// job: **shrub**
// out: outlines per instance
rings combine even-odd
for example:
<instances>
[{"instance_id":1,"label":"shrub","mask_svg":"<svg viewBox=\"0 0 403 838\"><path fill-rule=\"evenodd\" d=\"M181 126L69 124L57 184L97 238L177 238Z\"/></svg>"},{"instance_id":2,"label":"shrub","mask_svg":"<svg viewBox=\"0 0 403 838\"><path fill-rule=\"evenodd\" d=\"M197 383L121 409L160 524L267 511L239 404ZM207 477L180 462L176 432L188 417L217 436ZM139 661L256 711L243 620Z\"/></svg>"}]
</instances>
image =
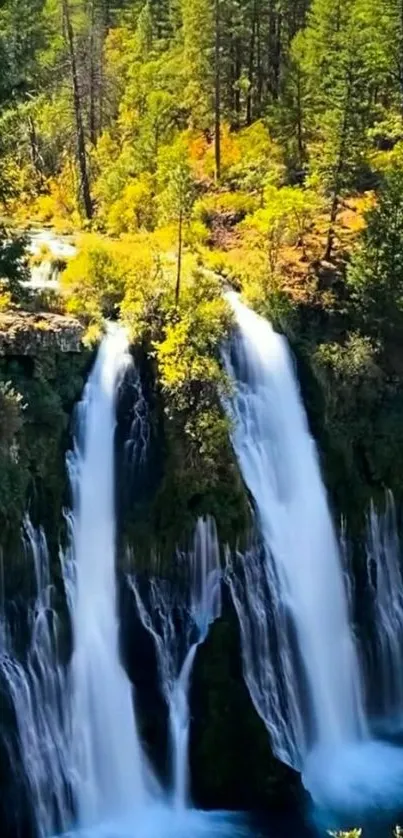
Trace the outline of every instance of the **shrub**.
<instances>
[{"instance_id":1,"label":"shrub","mask_svg":"<svg viewBox=\"0 0 403 838\"><path fill-rule=\"evenodd\" d=\"M153 226L155 219L155 214L153 200L152 179L146 175L142 175L138 178L129 180L123 190L121 197L111 205L107 214L107 229L113 234L119 235L125 232L135 232L143 228L149 229Z\"/></svg>"},{"instance_id":2,"label":"shrub","mask_svg":"<svg viewBox=\"0 0 403 838\"><path fill-rule=\"evenodd\" d=\"M11 381L0 380L0 448L3 453L10 449L16 435L22 426L23 420L23 416L22 412L24 408L23 397L13 386Z\"/></svg>"},{"instance_id":3,"label":"shrub","mask_svg":"<svg viewBox=\"0 0 403 838\"><path fill-rule=\"evenodd\" d=\"M77 256L71 259L61 278L62 286L67 296L67 309L70 313L84 317L87 322L96 321L103 317L115 317L124 294L126 275L130 265L130 253L124 254L115 252L112 243L95 236L89 236L84 242Z\"/></svg>"},{"instance_id":4,"label":"shrub","mask_svg":"<svg viewBox=\"0 0 403 838\"><path fill-rule=\"evenodd\" d=\"M227 226L232 226L240 222L249 214L253 213L257 206L257 199L252 195L240 192L221 192L200 199L195 203L193 215L196 221L200 222L210 229L218 219L224 220Z\"/></svg>"}]
</instances>

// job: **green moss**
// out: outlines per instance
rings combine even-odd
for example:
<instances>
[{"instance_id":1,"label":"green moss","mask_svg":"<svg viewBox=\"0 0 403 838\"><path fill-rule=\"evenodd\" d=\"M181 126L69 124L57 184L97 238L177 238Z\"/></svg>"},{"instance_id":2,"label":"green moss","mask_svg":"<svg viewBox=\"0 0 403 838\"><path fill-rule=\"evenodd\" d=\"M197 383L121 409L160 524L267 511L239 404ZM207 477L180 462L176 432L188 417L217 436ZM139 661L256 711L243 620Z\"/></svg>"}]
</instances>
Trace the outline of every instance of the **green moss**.
<instances>
[{"instance_id":1,"label":"green moss","mask_svg":"<svg viewBox=\"0 0 403 838\"><path fill-rule=\"evenodd\" d=\"M163 563L169 562L177 547L189 545L197 519L201 516L208 514L215 516L221 542L235 546L250 529L251 517L249 502L230 444L227 423L217 402L213 411L209 411L208 418L213 424L213 438L208 446L205 436L189 433L188 416L180 411L175 411L169 416L165 410L166 403L163 392L157 387L151 400L151 413L150 420L152 431L148 452L146 473L142 473L140 486L135 482L125 513L124 528L127 542L131 545L137 557L147 560L151 553L158 555Z\"/></svg>"},{"instance_id":2,"label":"green moss","mask_svg":"<svg viewBox=\"0 0 403 838\"><path fill-rule=\"evenodd\" d=\"M224 617L213 625L206 643L198 650L193 678L191 699L193 712L193 720L191 732L192 777L198 792L198 805L210 807L219 806L232 810L241 809L268 809L272 811L288 808L295 804L300 794L299 780L295 772L280 763L272 754L268 732L255 711L242 676L239 633L236 618L228 603L224 610Z\"/></svg>"},{"instance_id":3,"label":"green moss","mask_svg":"<svg viewBox=\"0 0 403 838\"><path fill-rule=\"evenodd\" d=\"M40 354L31 358L4 358L0 363L0 382L8 382L18 396L16 421L13 429L8 422L3 430L0 442L0 522L1 540L6 562L11 555L15 561L20 552L20 527L24 514L29 511L34 522L44 526L51 549L56 553L62 525L62 508L68 497L65 464L65 453L70 441L70 419L74 405L82 389L89 358L89 354L69 355L56 352L52 354Z\"/></svg>"}]
</instances>

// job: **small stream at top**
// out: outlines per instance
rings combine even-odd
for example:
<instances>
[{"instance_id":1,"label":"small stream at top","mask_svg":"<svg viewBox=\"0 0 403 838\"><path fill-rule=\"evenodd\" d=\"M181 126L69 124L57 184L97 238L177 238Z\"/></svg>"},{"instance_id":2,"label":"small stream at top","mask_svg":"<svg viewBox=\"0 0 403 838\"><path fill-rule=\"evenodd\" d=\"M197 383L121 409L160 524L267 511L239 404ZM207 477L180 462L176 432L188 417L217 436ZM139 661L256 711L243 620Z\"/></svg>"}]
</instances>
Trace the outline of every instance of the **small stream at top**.
<instances>
[{"instance_id":1,"label":"small stream at top","mask_svg":"<svg viewBox=\"0 0 403 838\"><path fill-rule=\"evenodd\" d=\"M49 229L41 229L31 228L24 232L28 245L27 249L31 259L30 278L24 285L34 291L57 290L59 286L60 265L77 254L77 249L74 243L74 237L67 235L61 235Z\"/></svg>"}]
</instances>

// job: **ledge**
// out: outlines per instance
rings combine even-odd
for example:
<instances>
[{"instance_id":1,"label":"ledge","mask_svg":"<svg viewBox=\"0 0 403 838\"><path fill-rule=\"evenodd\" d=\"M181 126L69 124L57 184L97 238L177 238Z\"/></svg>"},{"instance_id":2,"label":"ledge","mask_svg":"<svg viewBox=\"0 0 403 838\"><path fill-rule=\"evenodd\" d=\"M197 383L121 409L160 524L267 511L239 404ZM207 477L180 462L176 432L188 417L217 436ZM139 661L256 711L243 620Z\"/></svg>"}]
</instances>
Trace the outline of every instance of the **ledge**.
<instances>
[{"instance_id":1,"label":"ledge","mask_svg":"<svg viewBox=\"0 0 403 838\"><path fill-rule=\"evenodd\" d=\"M12 355L17 356L27 356L34 355L45 350L57 351L63 353L78 353L82 351L84 328L78 320L70 316L52 313L35 313L20 311L0 313L0 356Z\"/></svg>"}]
</instances>

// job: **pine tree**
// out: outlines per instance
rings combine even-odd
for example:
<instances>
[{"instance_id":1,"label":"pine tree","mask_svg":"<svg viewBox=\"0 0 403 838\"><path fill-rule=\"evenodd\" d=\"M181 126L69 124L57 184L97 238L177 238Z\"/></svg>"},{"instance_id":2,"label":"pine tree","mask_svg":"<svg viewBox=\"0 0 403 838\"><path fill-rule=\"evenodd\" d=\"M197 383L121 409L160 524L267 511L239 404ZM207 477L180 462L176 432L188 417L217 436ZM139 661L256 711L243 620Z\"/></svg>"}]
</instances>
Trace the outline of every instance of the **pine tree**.
<instances>
[{"instance_id":1,"label":"pine tree","mask_svg":"<svg viewBox=\"0 0 403 838\"><path fill-rule=\"evenodd\" d=\"M325 255L326 260L331 258L334 242L335 226L343 194L355 184L363 159L367 141L367 131L371 121L371 76L368 52L368 30L359 13L361 0L353 0L348 5L342 0L314 0L305 32L299 37L299 66L307 90L305 102L307 117L311 126L310 170L323 186L329 199L329 225Z\"/></svg>"},{"instance_id":2,"label":"pine tree","mask_svg":"<svg viewBox=\"0 0 403 838\"><path fill-rule=\"evenodd\" d=\"M362 234L360 246L353 258L348 274L348 282L360 322L364 325L366 330L378 337L396 328L402 329L403 323L403 169L401 148L392 166L386 174L379 193L378 204L368 213L366 230Z\"/></svg>"}]
</instances>

